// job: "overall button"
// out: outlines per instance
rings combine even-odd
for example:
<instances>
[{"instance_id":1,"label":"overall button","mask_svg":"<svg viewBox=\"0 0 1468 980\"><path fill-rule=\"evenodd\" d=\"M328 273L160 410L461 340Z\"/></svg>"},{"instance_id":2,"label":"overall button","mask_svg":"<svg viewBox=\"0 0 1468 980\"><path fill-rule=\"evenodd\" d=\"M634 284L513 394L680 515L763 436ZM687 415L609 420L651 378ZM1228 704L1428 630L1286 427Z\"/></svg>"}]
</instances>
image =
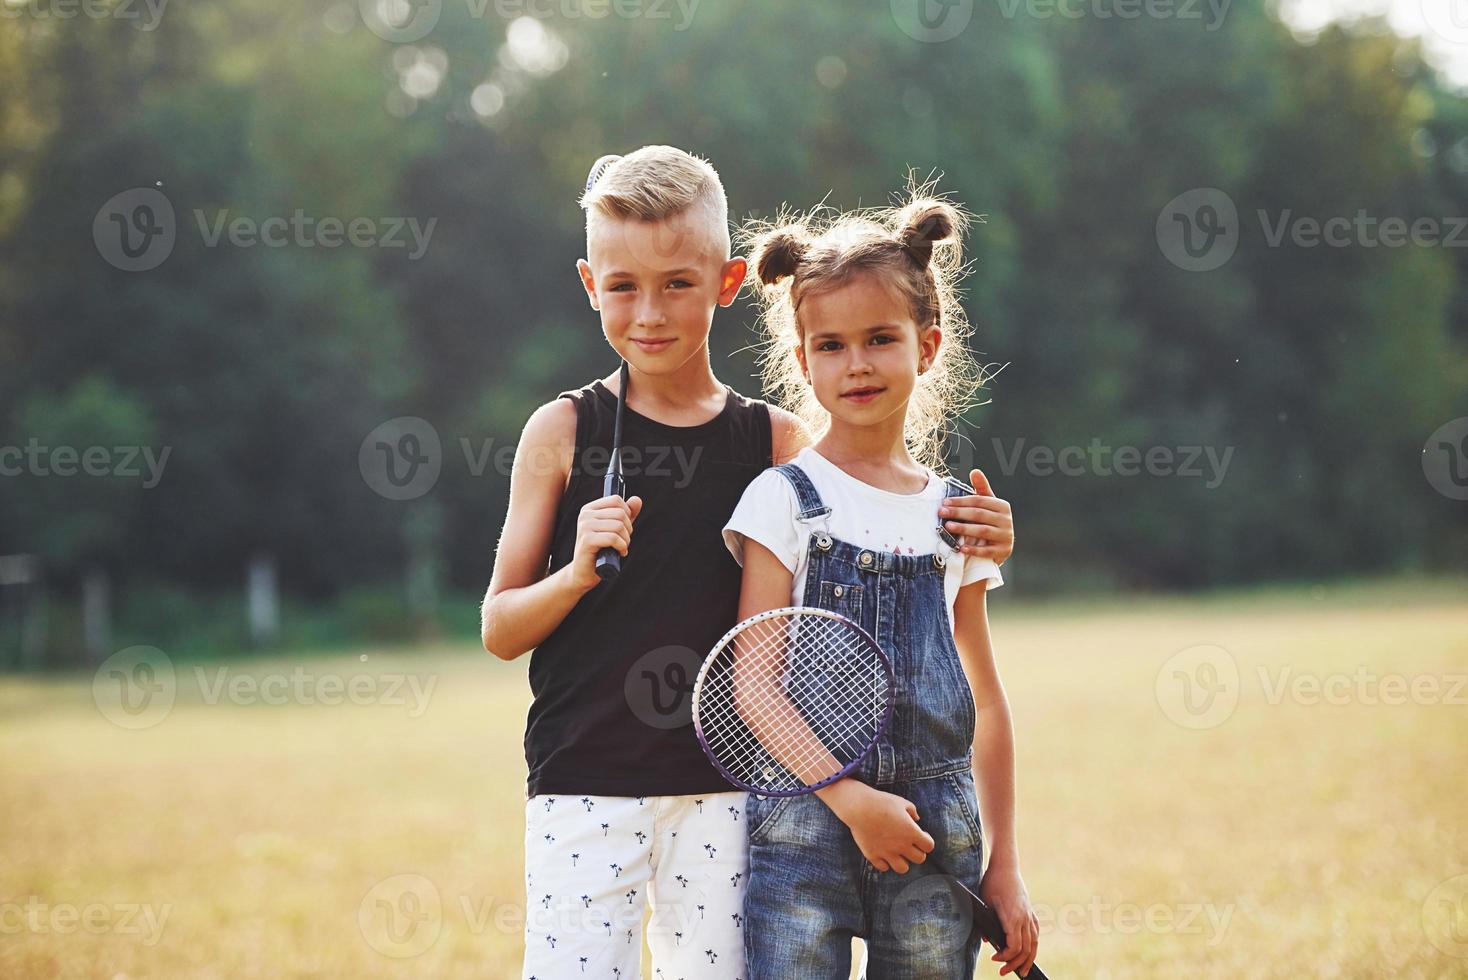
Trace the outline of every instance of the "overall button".
<instances>
[{"instance_id":1,"label":"overall button","mask_svg":"<svg viewBox=\"0 0 1468 980\"><path fill-rule=\"evenodd\" d=\"M833 595L838 598L842 597L844 594L844 587L838 584L834 586L833 591Z\"/></svg>"},{"instance_id":2,"label":"overall button","mask_svg":"<svg viewBox=\"0 0 1468 980\"><path fill-rule=\"evenodd\" d=\"M832 544L832 539L828 534L821 533L817 535L816 542L818 548L823 551L829 550Z\"/></svg>"},{"instance_id":3,"label":"overall button","mask_svg":"<svg viewBox=\"0 0 1468 980\"><path fill-rule=\"evenodd\" d=\"M872 553L864 550L859 556L859 562L862 567L869 567L873 564L874 557Z\"/></svg>"},{"instance_id":4,"label":"overall button","mask_svg":"<svg viewBox=\"0 0 1468 980\"><path fill-rule=\"evenodd\" d=\"M933 563L936 568L943 569L946 565L946 558L941 554L935 553L933 557Z\"/></svg>"}]
</instances>

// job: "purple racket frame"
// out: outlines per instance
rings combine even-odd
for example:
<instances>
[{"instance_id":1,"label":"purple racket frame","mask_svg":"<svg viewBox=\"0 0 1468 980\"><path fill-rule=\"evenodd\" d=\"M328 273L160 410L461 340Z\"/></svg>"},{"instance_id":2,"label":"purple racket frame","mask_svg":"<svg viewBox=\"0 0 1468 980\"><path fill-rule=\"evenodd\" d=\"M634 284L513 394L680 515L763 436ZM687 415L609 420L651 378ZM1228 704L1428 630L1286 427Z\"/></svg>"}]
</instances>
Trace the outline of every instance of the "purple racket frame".
<instances>
[{"instance_id":1,"label":"purple racket frame","mask_svg":"<svg viewBox=\"0 0 1468 980\"><path fill-rule=\"evenodd\" d=\"M757 614L739 622L715 644L701 666L692 691L692 717L695 734L705 755L725 779L738 788L761 796L774 797L792 797L808 794L831 784L850 774L870 753L887 728L894 710L896 679L890 660L875 639L858 624L842 614L816 607L782 607ZM862 641L870 645L884 673L888 692L882 717L866 746L838 772L818 782L786 790L773 790L748 783L732 774L722 765L709 745L700 717L701 697L706 677L716 658L736 634L759 622L792 614L825 617L839 622L853 629Z\"/></svg>"}]
</instances>

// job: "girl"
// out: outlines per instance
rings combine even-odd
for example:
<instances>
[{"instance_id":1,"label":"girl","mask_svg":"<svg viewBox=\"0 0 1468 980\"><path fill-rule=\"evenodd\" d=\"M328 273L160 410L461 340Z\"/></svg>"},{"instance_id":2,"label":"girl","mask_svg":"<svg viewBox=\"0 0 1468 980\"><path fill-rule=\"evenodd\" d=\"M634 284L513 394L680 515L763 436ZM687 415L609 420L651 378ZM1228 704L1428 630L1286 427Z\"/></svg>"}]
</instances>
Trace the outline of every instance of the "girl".
<instances>
[{"instance_id":1,"label":"girl","mask_svg":"<svg viewBox=\"0 0 1468 980\"><path fill-rule=\"evenodd\" d=\"M893 716L882 738L852 775L808 796L748 799L749 875L745 900L747 973L752 980L846 978L850 970L851 937L866 939L870 980L973 977L980 946L966 919L939 936L947 889L925 861L930 853L945 870L972 884L999 915L1010 944L996 955L1004 973L1026 974L1037 953L1038 925L1021 878L1015 832L1013 739L1007 702L997 672L986 620L985 590L1003 583L994 561L961 553L945 525L949 499L973 491L938 472L944 426L982 381L964 343L968 328L954 294L964 217L955 207L916 190L906 208L827 217L819 213L749 230L769 349L765 363L766 389L822 434L814 445L750 482L723 534L743 568L739 618L786 605L817 606L843 613L871 633L890 657L897 679ZM989 831L990 860L984 869L981 826Z\"/></svg>"}]
</instances>

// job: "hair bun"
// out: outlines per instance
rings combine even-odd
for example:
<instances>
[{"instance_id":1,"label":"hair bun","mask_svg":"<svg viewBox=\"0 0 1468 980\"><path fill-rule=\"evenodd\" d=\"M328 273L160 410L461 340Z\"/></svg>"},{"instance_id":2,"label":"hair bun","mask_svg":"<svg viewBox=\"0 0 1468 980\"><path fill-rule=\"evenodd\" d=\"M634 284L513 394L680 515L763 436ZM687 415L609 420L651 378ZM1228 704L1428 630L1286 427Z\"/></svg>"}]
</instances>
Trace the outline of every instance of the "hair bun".
<instances>
[{"instance_id":1,"label":"hair bun","mask_svg":"<svg viewBox=\"0 0 1468 980\"><path fill-rule=\"evenodd\" d=\"M898 234L901 246L921 268L927 268L931 262L934 246L939 243L953 240L958 234L961 218L956 208L944 201L933 199L913 201L899 215L900 226Z\"/></svg>"},{"instance_id":2,"label":"hair bun","mask_svg":"<svg viewBox=\"0 0 1468 980\"><path fill-rule=\"evenodd\" d=\"M623 159L622 155L614 154L609 154L601 157L594 164L589 172L586 183L586 191L590 192L596 183L612 165Z\"/></svg>"},{"instance_id":3,"label":"hair bun","mask_svg":"<svg viewBox=\"0 0 1468 980\"><path fill-rule=\"evenodd\" d=\"M803 230L797 227L777 228L766 234L757 247L755 265L760 281L771 286L784 278L793 275L800 263L806 256L810 247L810 242Z\"/></svg>"}]
</instances>

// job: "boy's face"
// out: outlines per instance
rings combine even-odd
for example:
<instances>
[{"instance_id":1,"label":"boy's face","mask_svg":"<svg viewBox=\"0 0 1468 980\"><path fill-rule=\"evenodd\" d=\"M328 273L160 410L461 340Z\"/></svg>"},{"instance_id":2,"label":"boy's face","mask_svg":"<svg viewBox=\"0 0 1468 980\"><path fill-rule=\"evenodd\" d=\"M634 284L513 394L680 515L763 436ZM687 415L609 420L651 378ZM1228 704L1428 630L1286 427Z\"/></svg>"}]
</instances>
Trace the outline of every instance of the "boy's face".
<instances>
[{"instance_id":1,"label":"boy's face","mask_svg":"<svg viewBox=\"0 0 1468 980\"><path fill-rule=\"evenodd\" d=\"M723 242L706 224L687 211L658 221L622 220L599 215L588 234L588 258L577 263L591 306L600 312L604 332L609 343L634 368L648 374L672 374L706 349L715 307L731 305L744 279L747 263L741 258L726 259Z\"/></svg>"},{"instance_id":2,"label":"boy's face","mask_svg":"<svg viewBox=\"0 0 1468 980\"><path fill-rule=\"evenodd\" d=\"M872 275L860 275L845 284L804 297L798 316L803 340L796 353L821 405L834 417L856 426L877 425L899 412L904 418L907 404L916 386L919 373L934 361L943 339L937 326L920 331L906 302Z\"/></svg>"}]
</instances>

